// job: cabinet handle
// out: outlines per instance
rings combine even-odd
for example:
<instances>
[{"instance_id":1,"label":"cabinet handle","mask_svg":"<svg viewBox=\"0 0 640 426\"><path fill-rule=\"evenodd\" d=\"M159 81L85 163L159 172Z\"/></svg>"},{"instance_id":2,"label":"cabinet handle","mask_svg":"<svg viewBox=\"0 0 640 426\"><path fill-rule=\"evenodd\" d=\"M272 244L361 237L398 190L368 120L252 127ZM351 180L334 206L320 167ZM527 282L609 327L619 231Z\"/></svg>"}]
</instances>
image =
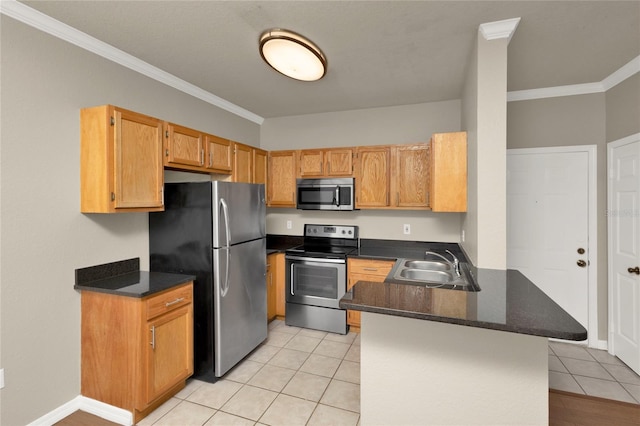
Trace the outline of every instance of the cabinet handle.
<instances>
[{"instance_id":1,"label":"cabinet handle","mask_svg":"<svg viewBox=\"0 0 640 426\"><path fill-rule=\"evenodd\" d=\"M212 151L209 151L209 167L212 167L213 160L212 155Z\"/></svg>"},{"instance_id":2,"label":"cabinet handle","mask_svg":"<svg viewBox=\"0 0 640 426\"><path fill-rule=\"evenodd\" d=\"M203 166L204 164L204 149L202 149L201 152L201 158L200 165Z\"/></svg>"},{"instance_id":3,"label":"cabinet handle","mask_svg":"<svg viewBox=\"0 0 640 426\"><path fill-rule=\"evenodd\" d=\"M364 267L363 270L375 272L379 271L378 270L378 268Z\"/></svg>"},{"instance_id":4,"label":"cabinet handle","mask_svg":"<svg viewBox=\"0 0 640 426\"><path fill-rule=\"evenodd\" d=\"M167 156L168 158L169 154L169 149L166 149L165 152L165 156Z\"/></svg>"},{"instance_id":5,"label":"cabinet handle","mask_svg":"<svg viewBox=\"0 0 640 426\"><path fill-rule=\"evenodd\" d=\"M331 169L330 164L332 163L328 162L328 174L331 174Z\"/></svg>"},{"instance_id":6,"label":"cabinet handle","mask_svg":"<svg viewBox=\"0 0 640 426\"><path fill-rule=\"evenodd\" d=\"M165 305L165 307L168 307L173 305L184 301L184 297L180 297L182 298L178 298L170 302L166 302Z\"/></svg>"},{"instance_id":7,"label":"cabinet handle","mask_svg":"<svg viewBox=\"0 0 640 426\"><path fill-rule=\"evenodd\" d=\"M155 350L155 326L152 326L150 330L151 332L151 340L150 344L153 350Z\"/></svg>"},{"instance_id":8,"label":"cabinet handle","mask_svg":"<svg viewBox=\"0 0 640 426\"><path fill-rule=\"evenodd\" d=\"M167 131L169 130L165 131L165 137L168 138L169 138L169 131Z\"/></svg>"},{"instance_id":9,"label":"cabinet handle","mask_svg":"<svg viewBox=\"0 0 640 426\"><path fill-rule=\"evenodd\" d=\"M399 206L399 192L397 192L396 201L396 206Z\"/></svg>"}]
</instances>

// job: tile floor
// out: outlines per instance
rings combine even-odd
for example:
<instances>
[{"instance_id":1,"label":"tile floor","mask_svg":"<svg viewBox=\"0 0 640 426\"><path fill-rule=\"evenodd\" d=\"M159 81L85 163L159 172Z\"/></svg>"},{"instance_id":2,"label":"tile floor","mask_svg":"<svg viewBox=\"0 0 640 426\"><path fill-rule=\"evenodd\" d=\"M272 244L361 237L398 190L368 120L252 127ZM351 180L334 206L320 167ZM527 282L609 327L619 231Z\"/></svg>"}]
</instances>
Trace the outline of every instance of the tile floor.
<instances>
[{"instance_id":1,"label":"tile floor","mask_svg":"<svg viewBox=\"0 0 640 426\"><path fill-rule=\"evenodd\" d=\"M269 338L222 379L213 384L191 379L183 390L140 422L141 426L178 425L182 426L243 425L359 425L360 395L360 334L339 335L287 326L280 320L269 323ZM606 352L560 342L549 342L549 383L551 388L640 404L640 378L620 361Z\"/></svg>"},{"instance_id":2,"label":"tile floor","mask_svg":"<svg viewBox=\"0 0 640 426\"><path fill-rule=\"evenodd\" d=\"M612 356L606 351L588 348L573 344L550 341L549 346L549 388L632 403L640 404L640 377L616 357Z\"/></svg>"}]
</instances>

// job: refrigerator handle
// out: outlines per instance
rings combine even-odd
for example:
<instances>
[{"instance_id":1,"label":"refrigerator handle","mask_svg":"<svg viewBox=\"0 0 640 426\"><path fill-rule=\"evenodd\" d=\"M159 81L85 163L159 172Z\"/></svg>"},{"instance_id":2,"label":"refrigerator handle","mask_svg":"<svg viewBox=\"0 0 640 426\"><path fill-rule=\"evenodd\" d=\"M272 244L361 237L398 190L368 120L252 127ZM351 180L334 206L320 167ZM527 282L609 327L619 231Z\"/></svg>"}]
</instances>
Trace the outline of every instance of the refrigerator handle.
<instances>
[{"instance_id":1,"label":"refrigerator handle","mask_svg":"<svg viewBox=\"0 0 640 426\"><path fill-rule=\"evenodd\" d=\"M226 243L224 248L223 248L226 252L226 262L225 277L224 286L221 286L221 296L225 297L228 291L229 287L229 262L230 236L228 206L224 198L220 198L220 205L222 208L223 216L225 225Z\"/></svg>"}]
</instances>

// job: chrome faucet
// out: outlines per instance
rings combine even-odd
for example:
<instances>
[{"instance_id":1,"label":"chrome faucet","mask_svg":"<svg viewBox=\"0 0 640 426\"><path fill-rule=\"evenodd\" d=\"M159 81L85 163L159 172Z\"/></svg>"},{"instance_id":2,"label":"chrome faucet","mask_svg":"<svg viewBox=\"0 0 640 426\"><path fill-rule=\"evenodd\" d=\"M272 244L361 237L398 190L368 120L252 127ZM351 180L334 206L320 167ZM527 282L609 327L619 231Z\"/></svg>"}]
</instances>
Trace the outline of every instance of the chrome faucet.
<instances>
[{"instance_id":1,"label":"chrome faucet","mask_svg":"<svg viewBox=\"0 0 640 426\"><path fill-rule=\"evenodd\" d=\"M460 263L458 258L449 250L445 250L446 253L450 254L453 260L450 260L445 257L439 253L432 251L427 250L426 252L425 250L425 259L428 255L432 255L442 259L450 265L452 266L458 277L462 276L461 275L460 270Z\"/></svg>"}]
</instances>

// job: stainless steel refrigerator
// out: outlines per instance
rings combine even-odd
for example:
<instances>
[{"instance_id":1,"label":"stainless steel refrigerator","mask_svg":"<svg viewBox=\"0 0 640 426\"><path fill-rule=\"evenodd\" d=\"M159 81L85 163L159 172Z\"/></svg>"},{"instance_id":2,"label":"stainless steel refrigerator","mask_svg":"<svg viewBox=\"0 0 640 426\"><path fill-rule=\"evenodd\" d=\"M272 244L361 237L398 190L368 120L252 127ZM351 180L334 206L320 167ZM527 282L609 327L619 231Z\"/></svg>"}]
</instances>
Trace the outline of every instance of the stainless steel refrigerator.
<instances>
[{"instance_id":1,"label":"stainless steel refrigerator","mask_svg":"<svg viewBox=\"0 0 640 426\"><path fill-rule=\"evenodd\" d=\"M182 273L195 275L194 292L194 376L206 381L213 382L221 377L262 342L267 336L266 289L266 210L264 185L226 182L165 183L165 212L149 213L150 269L154 271Z\"/></svg>"}]
</instances>

